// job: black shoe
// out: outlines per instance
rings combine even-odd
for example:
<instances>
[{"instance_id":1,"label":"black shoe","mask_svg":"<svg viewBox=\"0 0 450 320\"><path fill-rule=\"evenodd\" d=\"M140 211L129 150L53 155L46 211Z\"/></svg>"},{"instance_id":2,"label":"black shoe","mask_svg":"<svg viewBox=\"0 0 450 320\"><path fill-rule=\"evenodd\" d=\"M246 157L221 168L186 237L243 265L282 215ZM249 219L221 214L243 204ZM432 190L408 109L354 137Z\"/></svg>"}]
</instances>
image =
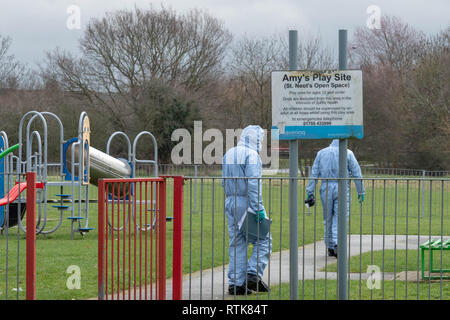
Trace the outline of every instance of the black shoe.
<instances>
[{"instance_id":1,"label":"black shoe","mask_svg":"<svg viewBox=\"0 0 450 320\"><path fill-rule=\"evenodd\" d=\"M247 286L250 290L254 291L263 292L270 292L270 289L268 285L264 282L262 280L259 276L252 274L247 274Z\"/></svg>"},{"instance_id":2,"label":"black shoe","mask_svg":"<svg viewBox=\"0 0 450 320\"><path fill-rule=\"evenodd\" d=\"M336 257L337 259L337 247L336 247L332 249L328 248L328 256L331 257Z\"/></svg>"},{"instance_id":3,"label":"black shoe","mask_svg":"<svg viewBox=\"0 0 450 320\"><path fill-rule=\"evenodd\" d=\"M228 289L229 294L232 295L241 295L250 294L254 292L248 288L245 288L245 284L241 286L230 285Z\"/></svg>"}]
</instances>

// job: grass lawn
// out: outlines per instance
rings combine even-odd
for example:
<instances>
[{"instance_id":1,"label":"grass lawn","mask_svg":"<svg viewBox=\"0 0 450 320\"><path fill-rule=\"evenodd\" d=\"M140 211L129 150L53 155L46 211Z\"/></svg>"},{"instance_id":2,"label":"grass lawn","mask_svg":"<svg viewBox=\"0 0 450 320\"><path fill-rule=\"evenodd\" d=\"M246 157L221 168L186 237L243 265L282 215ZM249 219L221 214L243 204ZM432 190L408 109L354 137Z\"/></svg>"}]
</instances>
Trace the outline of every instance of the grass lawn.
<instances>
[{"instance_id":1,"label":"grass lawn","mask_svg":"<svg viewBox=\"0 0 450 320\"><path fill-rule=\"evenodd\" d=\"M420 278L420 265L417 264L418 250L385 250L384 252L380 251L368 252L361 255L351 257L348 267L349 272L356 273L362 272L365 273L368 265L376 265L380 266L382 272L399 273L403 271L415 271L419 270L419 273L414 272L410 273L409 281L395 280L380 280L379 288L369 285L368 280L362 279L361 281L353 280L348 281L348 298L358 300L376 300L385 299L414 300L429 299L433 300L442 299L446 300L450 299L450 280L443 280L442 285L437 281L421 280L417 281L417 274ZM320 279L315 281L311 280L300 281L298 285L298 295L299 299L313 300L312 299L324 300L328 299L333 300L337 298L337 281ZM261 293L249 295L246 297L238 297L238 299L273 299L277 300L290 298L289 284L282 284L280 285L272 286L270 293ZM446 269L450 264L450 254L444 250L442 258L442 264ZM328 264L326 268L324 268L320 271L337 272L337 262ZM440 253L435 253L434 258L435 268L440 265L441 261ZM425 255L427 267L429 261Z\"/></svg>"},{"instance_id":2,"label":"grass lawn","mask_svg":"<svg viewBox=\"0 0 450 320\"><path fill-rule=\"evenodd\" d=\"M357 256L352 256L349 261L348 268L349 272L360 273L360 269L364 273L369 265L376 265L380 267L380 271L398 273L405 271L421 271L420 251L415 249L413 250L390 250L367 252ZM450 252L443 250L442 253L442 264L444 269L450 269ZM441 264L441 251L433 251L433 268L438 269ZM337 264L335 263L327 265L326 271L331 272L337 272ZM429 264L429 251L425 251L425 270L428 270Z\"/></svg>"},{"instance_id":3,"label":"grass lawn","mask_svg":"<svg viewBox=\"0 0 450 320\"><path fill-rule=\"evenodd\" d=\"M450 295L450 281L444 281L441 287L439 283L415 282L395 281L383 281L379 289L369 289L366 280L359 281L357 280L350 280L348 284L348 300L429 300L449 299ZM304 300L337 300L337 284L336 280L307 280L298 282L298 298ZM251 300L288 300L290 296L289 284L283 284L280 286L272 286L270 293L256 293L245 296L236 296L237 299L244 300L246 299ZM231 296L230 299L235 298Z\"/></svg>"}]
</instances>

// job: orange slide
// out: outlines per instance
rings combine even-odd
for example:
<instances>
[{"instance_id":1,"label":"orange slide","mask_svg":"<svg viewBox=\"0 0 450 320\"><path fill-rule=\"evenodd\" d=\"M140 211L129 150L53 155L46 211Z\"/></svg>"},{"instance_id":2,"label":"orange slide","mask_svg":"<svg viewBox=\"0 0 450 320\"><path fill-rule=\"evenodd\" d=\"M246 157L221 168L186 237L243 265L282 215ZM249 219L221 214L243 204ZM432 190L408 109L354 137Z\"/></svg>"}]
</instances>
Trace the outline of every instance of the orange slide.
<instances>
[{"instance_id":1,"label":"orange slide","mask_svg":"<svg viewBox=\"0 0 450 320\"><path fill-rule=\"evenodd\" d=\"M17 184L11 189L7 195L1 199L0 200L0 206L3 206L7 204L12 202L17 199L20 193L27 189L27 184L26 182L22 182ZM43 183L36 183L36 188L38 189L42 189L43 187Z\"/></svg>"}]
</instances>

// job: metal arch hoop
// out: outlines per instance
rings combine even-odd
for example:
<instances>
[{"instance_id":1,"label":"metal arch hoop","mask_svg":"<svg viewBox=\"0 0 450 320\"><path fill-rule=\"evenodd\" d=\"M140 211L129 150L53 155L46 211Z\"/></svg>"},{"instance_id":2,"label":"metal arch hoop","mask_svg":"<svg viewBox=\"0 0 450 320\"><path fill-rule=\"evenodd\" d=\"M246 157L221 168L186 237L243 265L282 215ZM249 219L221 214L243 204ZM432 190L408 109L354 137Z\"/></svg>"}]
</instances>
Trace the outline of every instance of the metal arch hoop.
<instances>
[{"instance_id":1,"label":"metal arch hoop","mask_svg":"<svg viewBox=\"0 0 450 320\"><path fill-rule=\"evenodd\" d=\"M18 154L20 163L18 167L18 174L20 175L21 171L22 157L22 138L23 140L22 130L25 119L30 115L33 115L31 119L29 121L27 127L27 142L29 138L29 136L30 126L36 117L39 117L42 121L44 128L44 162L47 163L47 124L45 119L41 112L33 111L28 111L22 118L19 124L19 150ZM29 165L27 160L27 169ZM28 148L28 144L27 147L27 152L29 151Z\"/></svg>"},{"instance_id":2,"label":"metal arch hoop","mask_svg":"<svg viewBox=\"0 0 450 320\"><path fill-rule=\"evenodd\" d=\"M133 144L132 163L135 170L136 170L136 163L145 163L154 164L154 177L158 177L158 149L157 142L154 136L150 132L146 131L141 131L135 138ZM137 151L137 144L140 138L145 135L148 135L152 139L154 152L154 160L141 160L137 159L136 155ZM135 211L133 207L133 219L135 222L136 228L141 231L145 231L151 229L154 223L153 221L152 225L148 225L144 228L139 225L136 220ZM151 203L151 210L153 210L153 203ZM155 219L156 217L156 210L155 212ZM156 192L156 190L153 191Z\"/></svg>"},{"instance_id":3,"label":"metal arch hoop","mask_svg":"<svg viewBox=\"0 0 450 320\"><path fill-rule=\"evenodd\" d=\"M30 171L31 169L31 159L32 141L31 137L35 135L34 130L30 137L30 129L33 122L37 117L41 119L44 129L44 148L43 152L44 158L44 167L43 178L45 182L47 179L47 148L48 144L47 135L48 135L47 124L45 117L43 116L41 112L33 111L28 111L22 118L19 124L19 153L18 157L17 172L20 183L20 176L22 169L22 153L23 125L25 121L28 116L32 115L28 121L26 135L26 154L27 158L26 163L27 170ZM36 234L42 233L46 223L47 201L47 187L45 183L43 190L44 198L44 220L43 225L40 229L36 229ZM26 231L22 224L21 220L18 218L18 225L25 234ZM19 201L18 205L19 209L19 213L21 204L20 202L21 196L19 193ZM40 136L37 132L37 135L41 145Z\"/></svg>"},{"instance_id":4,"label":"metal arch hoop","mask_svg":"<svg viewBox=\"0 0 450 320\"><path fill-rule=\"evenodd\" d=\"M154 164L154 176L157 177L158 175L158 148L157 143L155 138L150 132L146 131L141 131L135 138L133 144L133 156L132 161L134 168L136 165L136 163L147 163ZM151 138L153 143L154 155L154 160L140 160L136 158L137 147L137 143L140 138L145 135L149 135Z\"/></svg>"},{"instance_id":5,"label":"metal arch hoop","mask_svg":"<svg viewBox=\"0 0 450 320\"><path fill-rule=\"evenodd\" d=\"M127 134L121 131L115 131L109 138L107 142L106 151L107 154L110 155L110 146L114 137L119 136L123 136L127 142L128 150L128 161L131 162L131 142ZM117 228L112 226L109 220L108 219L108 224L111 230L117 231L121 231L125 228L128 223L130 216L130 214L128 214L126 220L125 225L121 227ZM112 201L116 201L113 198ZM122 200L117 200L120 201Z\"/></svg>"},{"instance_id":6,"label":"metal arch hoop","mask_svg":"<svg viewBox=\"0 0 450 320\"><path fill-rule=\"evenodd\" d=\"M44 115L44 119L45 119L45 115L48 115L54 118L57 122L59 126L60 136L59 142L60 146L60 161L61 165L60 172L62 172L62 166L63 168L62 160L63 158L62 151L63 153L62 146L64 142L64 131L62 122L58 116L51 112L45 111L39 114ZM46 218L47 210L45 207L44 216L44 224L42 227L39 231L39 233L37 229L37 233L44 234L49 234L54 232L59 229L62 223L63 219L63 214L61 211L60 216L60 218L57 225L52 229L47 231L44 230L47 220ZM45 180L47 180L47 161L45 161ZM45 206L47 206L47 202L45 198ZM47 195L47 192L44 193L46 199ZM30 120L30 122L32 121L35 116ZM37 131L36 134L40 134ZM39 139L41 138L38 135Z\"/></svg>"},{"instance_id":7,"label":"metal arch hoop","mask_svg":"<svg viewBox=\"0 0 450 320\"><path fill-rule=\"evenodd\" d=\"M34 114L29 121L27 127L27 167L28 171L31 167L31 156L33 136L36 136L39 141L39 148L41 151L41 145L39 132L33 131L30 137L30 127L35 118L38 117L42 120L44 127L44 160L43 164L44 172L39 174L45 178L42 180L47 181L47 168L48 160L47 156L48 142L48 127L46 118L43 116L48 115L54 118L57 122L59 126L60 136L59 142L60 146L61 172L63 167L62 161L63 157L62 145L64 142L64 131L62 122L58 116L51 112L44 111L44 112L31 111L25 114L21 120L19 132L19 142L22 142L22 125L26 118L30 114ZM47 219L47 186L44 184L44 201L43 199L44 207L44 219L42 227L36 230L36 234L49 234L55 232L61 226L63 218L63 214L61 213L58 223L53 229L46 231L44 229L46 225ZM19 169L20 167L22 154L20 149L19 156ZM20 221L20 226L25 233L23 227ZM40 223L40 214L39 217L39 221L38 226ZM40 150L39 152L42 157L42 153Z\"/></svg>"},{"instance_id":8,"label":"metal arch hoop","mask_svg":"<svg viewBox=\"0 0 450 320\"><path fill-rule=\"evenodd\" d=\"M45 111L40 113L43 115L47 115L51 116L57 121L60 128L60 142L59 140L60 146L60 172L62 175L63 169L63 149L62 145L64 144L64 130L62 122L58 116L51 112Z\"/></svg>"},{"instance_id":9,"label":"metal arch hoop","mask_svg":"<svg viewBox=\"0 0 450 320\"><path fill-rule=\"evenodd\" d=\"M110 155L110 146L112 141L115 136L122 136L126 139L128 148L128 161L132 162L131 161L131 156L132 158L131 151L131 142L127 134L121 131L116 131L110 136L107 142L106 151L107 154Z\"/></svg>"}]
</instances>

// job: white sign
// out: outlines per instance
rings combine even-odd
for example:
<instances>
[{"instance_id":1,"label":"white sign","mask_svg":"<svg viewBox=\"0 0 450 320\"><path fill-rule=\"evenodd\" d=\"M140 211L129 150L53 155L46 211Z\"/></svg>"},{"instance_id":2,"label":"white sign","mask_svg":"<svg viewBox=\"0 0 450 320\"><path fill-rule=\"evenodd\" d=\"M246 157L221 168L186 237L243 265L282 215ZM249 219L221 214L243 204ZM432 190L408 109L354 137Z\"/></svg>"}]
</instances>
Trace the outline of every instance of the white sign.
<instances>
[{"instance_id":1,"label":"white sign","mask_svg":"<svg viewBox=\"0 0 450 320\"><path fill-rule=\"evenodd\" d=\"M272 72L272 129L279 129L279 139L283 140L302 139L329 139L354 137L359 139L363 138L362 79L362 70L343 70L341 71L278 71Z\"/></svg>"}]
</instances>

